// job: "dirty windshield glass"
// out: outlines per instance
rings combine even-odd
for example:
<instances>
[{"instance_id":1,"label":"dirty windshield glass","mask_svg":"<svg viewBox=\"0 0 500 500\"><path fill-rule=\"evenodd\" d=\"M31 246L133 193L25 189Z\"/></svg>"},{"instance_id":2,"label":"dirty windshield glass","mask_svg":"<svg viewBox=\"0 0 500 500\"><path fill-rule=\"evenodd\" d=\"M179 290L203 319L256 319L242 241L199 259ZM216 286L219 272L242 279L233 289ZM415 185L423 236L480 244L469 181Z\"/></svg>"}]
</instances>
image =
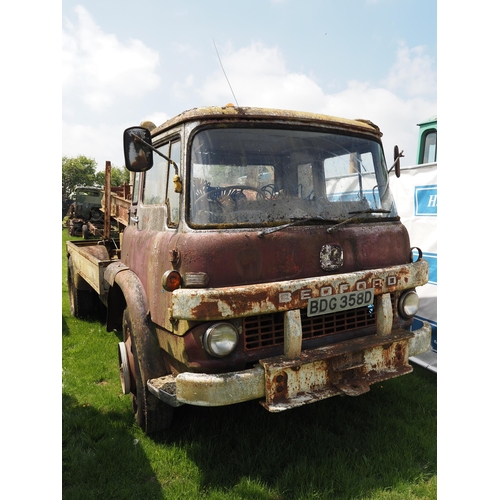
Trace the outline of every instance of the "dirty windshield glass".
<instances>
[{"instance_id":1,"label":"dirty windshield glass","mask_svg":"<svg viewBox=\"0 0 500 500\"><path fill-rule=\"evenodd\" d=\"M191 183L189 215L191 224L207 226L225 225L244 226L271 226L306 218L341 219L351 217L354 212L363 211L370 217L382 218L395 215L391 196L387 184L387 172L380 144L370 139L326 132L267 128L216 128L201 131L193 138L191 150Z\"/></svg>"}]
</instances>

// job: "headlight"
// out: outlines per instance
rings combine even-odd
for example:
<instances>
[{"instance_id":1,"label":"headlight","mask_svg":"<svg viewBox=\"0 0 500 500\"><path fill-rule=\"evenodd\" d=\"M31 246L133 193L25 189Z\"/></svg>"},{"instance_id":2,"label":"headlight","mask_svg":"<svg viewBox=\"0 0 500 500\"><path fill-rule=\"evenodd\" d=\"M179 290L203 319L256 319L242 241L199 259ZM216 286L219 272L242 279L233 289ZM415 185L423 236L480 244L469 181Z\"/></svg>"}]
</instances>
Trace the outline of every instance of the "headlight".
<instances>
[{"instance_id":1,"label":"headlight","mask_svg":"<svg viewBox=\"0 0 500 500\"><path fill-rule=\"evenodd\" d=\"M238 330L230 323L221 322L214 324L206 330L203 339L203 344L206 351L213 356L218 357L223 357L229 355L236 347L238 339Z\"/></svg>"},{"instance_id":2,"label":"headlight","mask_svg":"<svg viewBox=\"0 0 500 500\"><path fill-rule=\"evenodd\" d=\"M418 295L414 290L410 290L403 293L400 297L398 305L399 314L406 319L412 318L417 312L419 307L419 299Z\"/></svg>"}]
</instances>

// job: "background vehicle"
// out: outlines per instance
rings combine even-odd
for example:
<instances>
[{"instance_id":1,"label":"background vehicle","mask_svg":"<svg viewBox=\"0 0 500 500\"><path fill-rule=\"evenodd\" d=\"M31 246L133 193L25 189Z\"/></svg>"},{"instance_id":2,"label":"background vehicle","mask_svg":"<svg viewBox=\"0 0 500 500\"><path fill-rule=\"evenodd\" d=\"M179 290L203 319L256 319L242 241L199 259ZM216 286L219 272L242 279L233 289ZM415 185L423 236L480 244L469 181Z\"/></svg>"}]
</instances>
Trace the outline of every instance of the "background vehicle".
<instances>
[{"instance_id":1,"label":"background vehicle","mask_svg":"<svg viewBox=\"0 0 500 500\"><path fill-rule=\"evenodd\" d=\"M419 132L416 165L401 168L401 176L397 183L392 181L391 185L401 218L408 230L411 241L422 249L424 259L429 262L429 282L419 290L420 302L421 306L413 324L413 328L419 328L425 320L432 326L432 337L430 350L412 358L411 360L437 373L437 201L437 117L435 116L419 124Z\"/></svg>"},{"instance_id":2,"label":"background vehicle","mask_svg":"<svg viewBox=\"0 0 500 500\"><path fill-rule=\"evenodd\" d=\"M420 302L415 289L428 281L428 264L418 249L412 253L408 233L397 214L377 125L365 120L350 120L309 113L256 108L226 107L193 108L159 126L132 127L123 133L126 168L135 173L128 222L119 239L111 239L106 229L111 212L111 191L107 183L104 196L105 230L102 242L68 242L68 281L72 314L82 318L92 313L97 296L107 307L107 330L122 329L123 341L119 343L118 353L123 393L131 393L136 420L148 434L169 428L174 408L183 404L219 406L257 399L269 411L278 412L337 395L358 396L370 390L371 384L412 372L408 358L428 350L431 332L429 324L410 332ZM393 166L399 173L399 154Z\"/></svg>"},{"instance_id":3,"label":"background vehicle","mask_svg":"<svg viewBox=\"0 0 500 500\"><path fill-rule=\"evenodd\" d=\"M97 187L77 187L74 194L73 211L74 216L77 217L88 220L91 216L93 208L101 208L102 193L102 189Z\"/></svg>"},{"instance_id":4,"label":"background vehicle","mask_svg":"<svg viewBox=\"0 0 500 500\"><path fill-rule=\"evenodd\" d=\"M69 234L73 236L82 236L87 239L90 234L89 225L102 226L103 216L101 210L102 190L98 187L91 187L81 186L76 188L72 196L73 201L69 207Z\"/></svg>"}]
</instances>

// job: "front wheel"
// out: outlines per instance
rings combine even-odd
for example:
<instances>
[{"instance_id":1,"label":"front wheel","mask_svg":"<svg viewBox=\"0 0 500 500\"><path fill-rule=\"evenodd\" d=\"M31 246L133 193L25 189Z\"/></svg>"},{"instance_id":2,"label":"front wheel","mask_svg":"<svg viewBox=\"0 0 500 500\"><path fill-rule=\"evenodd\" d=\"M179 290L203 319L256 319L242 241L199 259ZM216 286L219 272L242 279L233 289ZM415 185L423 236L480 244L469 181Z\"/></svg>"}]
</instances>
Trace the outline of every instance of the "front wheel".
<instances>
[{"instance_id":1,"label":"front wheel","mask_svg":"<svg viewBox=\"0 0 500 500\"><path fill-rule=\"evenodd\" d=\"M134 340L135 334L129 310L125 309L123 316L123 342L119 347L119 354L120 372L122 380L122 388L124 393L129 392L125 390L130 389L134 414L136 422L146 434L150 435L166 430L170 427L173 416L174 408L161 401L148 391L146 384L148 380L142 380L141 372L137 354L135 351L135 344Z\"/></svg>"}]
</instances>

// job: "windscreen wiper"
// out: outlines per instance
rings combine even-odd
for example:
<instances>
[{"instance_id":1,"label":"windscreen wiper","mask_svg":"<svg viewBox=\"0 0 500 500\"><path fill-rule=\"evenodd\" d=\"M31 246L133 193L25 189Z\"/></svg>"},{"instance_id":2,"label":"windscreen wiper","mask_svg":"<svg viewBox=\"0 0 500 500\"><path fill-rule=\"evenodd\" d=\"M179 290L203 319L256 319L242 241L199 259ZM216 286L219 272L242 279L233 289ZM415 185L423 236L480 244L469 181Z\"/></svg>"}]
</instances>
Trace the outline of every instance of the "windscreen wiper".
<instances>
[{"instance_id":1,"label":"windscreen wiper","mask_svg":"<svg viewBox=\"0 0 500 500\"><path fill-rule=\"evenodd\" d=\"M361 214L380 213L390 213L390 210L380 209L368 209L348 213L353 215L344 220L334 219L326 219L320 216L301 218L290 218L291 222L278 226L264 229L258 232L258 237L261 238L268 234L302 223L313 222L319 222L336 224L336 225L327 229L327 232L330 233L338 227L356 218Z\"/></svg>"},{"instance_id":2,"label":"windscreen wiper","mask_svg":"<svg viewBox=\"0 0 500 500\"><path fill-rule=\"evenodd\" d=\"M362 214L366 214L385 213L391 213L391 210L383 209L365 209L367 210L356 211L352 211L348 213L357 215Z\"/></svg>"},{"instance_id":3,"label":"windscreen wiper","mask_svg":"<svg viewBox=\"0 0 500 500\"><path fill-rule=\"evenodd\" d=\"M352 221L354 219L358 218L358 216L364 214L387 213L391 213L391 211L390 210L382 209L365 209L367 210L353 211L348 213L353 215L344 220L340 222L339 222L334 226L327 229L327 233L331 233L340 226L347 223Z\"/></svg>"},{"instance_id":4,"label":"windscreen wiper","mask_svg":"<svg viewBox=\"0 0 500 500\"><path fill-rule=\"evenodd\" d=\"M291 222L275 227L267 228L262 230L258 232L258 237L261 238L268 234L279 231L285 228L292 226L297 225L301 223L314 222L318 221L321 222L334 223L338 221L326 219L320 216L313 216L315 217L297 218L290 218Z\"/></svg>"}]
</instances>

